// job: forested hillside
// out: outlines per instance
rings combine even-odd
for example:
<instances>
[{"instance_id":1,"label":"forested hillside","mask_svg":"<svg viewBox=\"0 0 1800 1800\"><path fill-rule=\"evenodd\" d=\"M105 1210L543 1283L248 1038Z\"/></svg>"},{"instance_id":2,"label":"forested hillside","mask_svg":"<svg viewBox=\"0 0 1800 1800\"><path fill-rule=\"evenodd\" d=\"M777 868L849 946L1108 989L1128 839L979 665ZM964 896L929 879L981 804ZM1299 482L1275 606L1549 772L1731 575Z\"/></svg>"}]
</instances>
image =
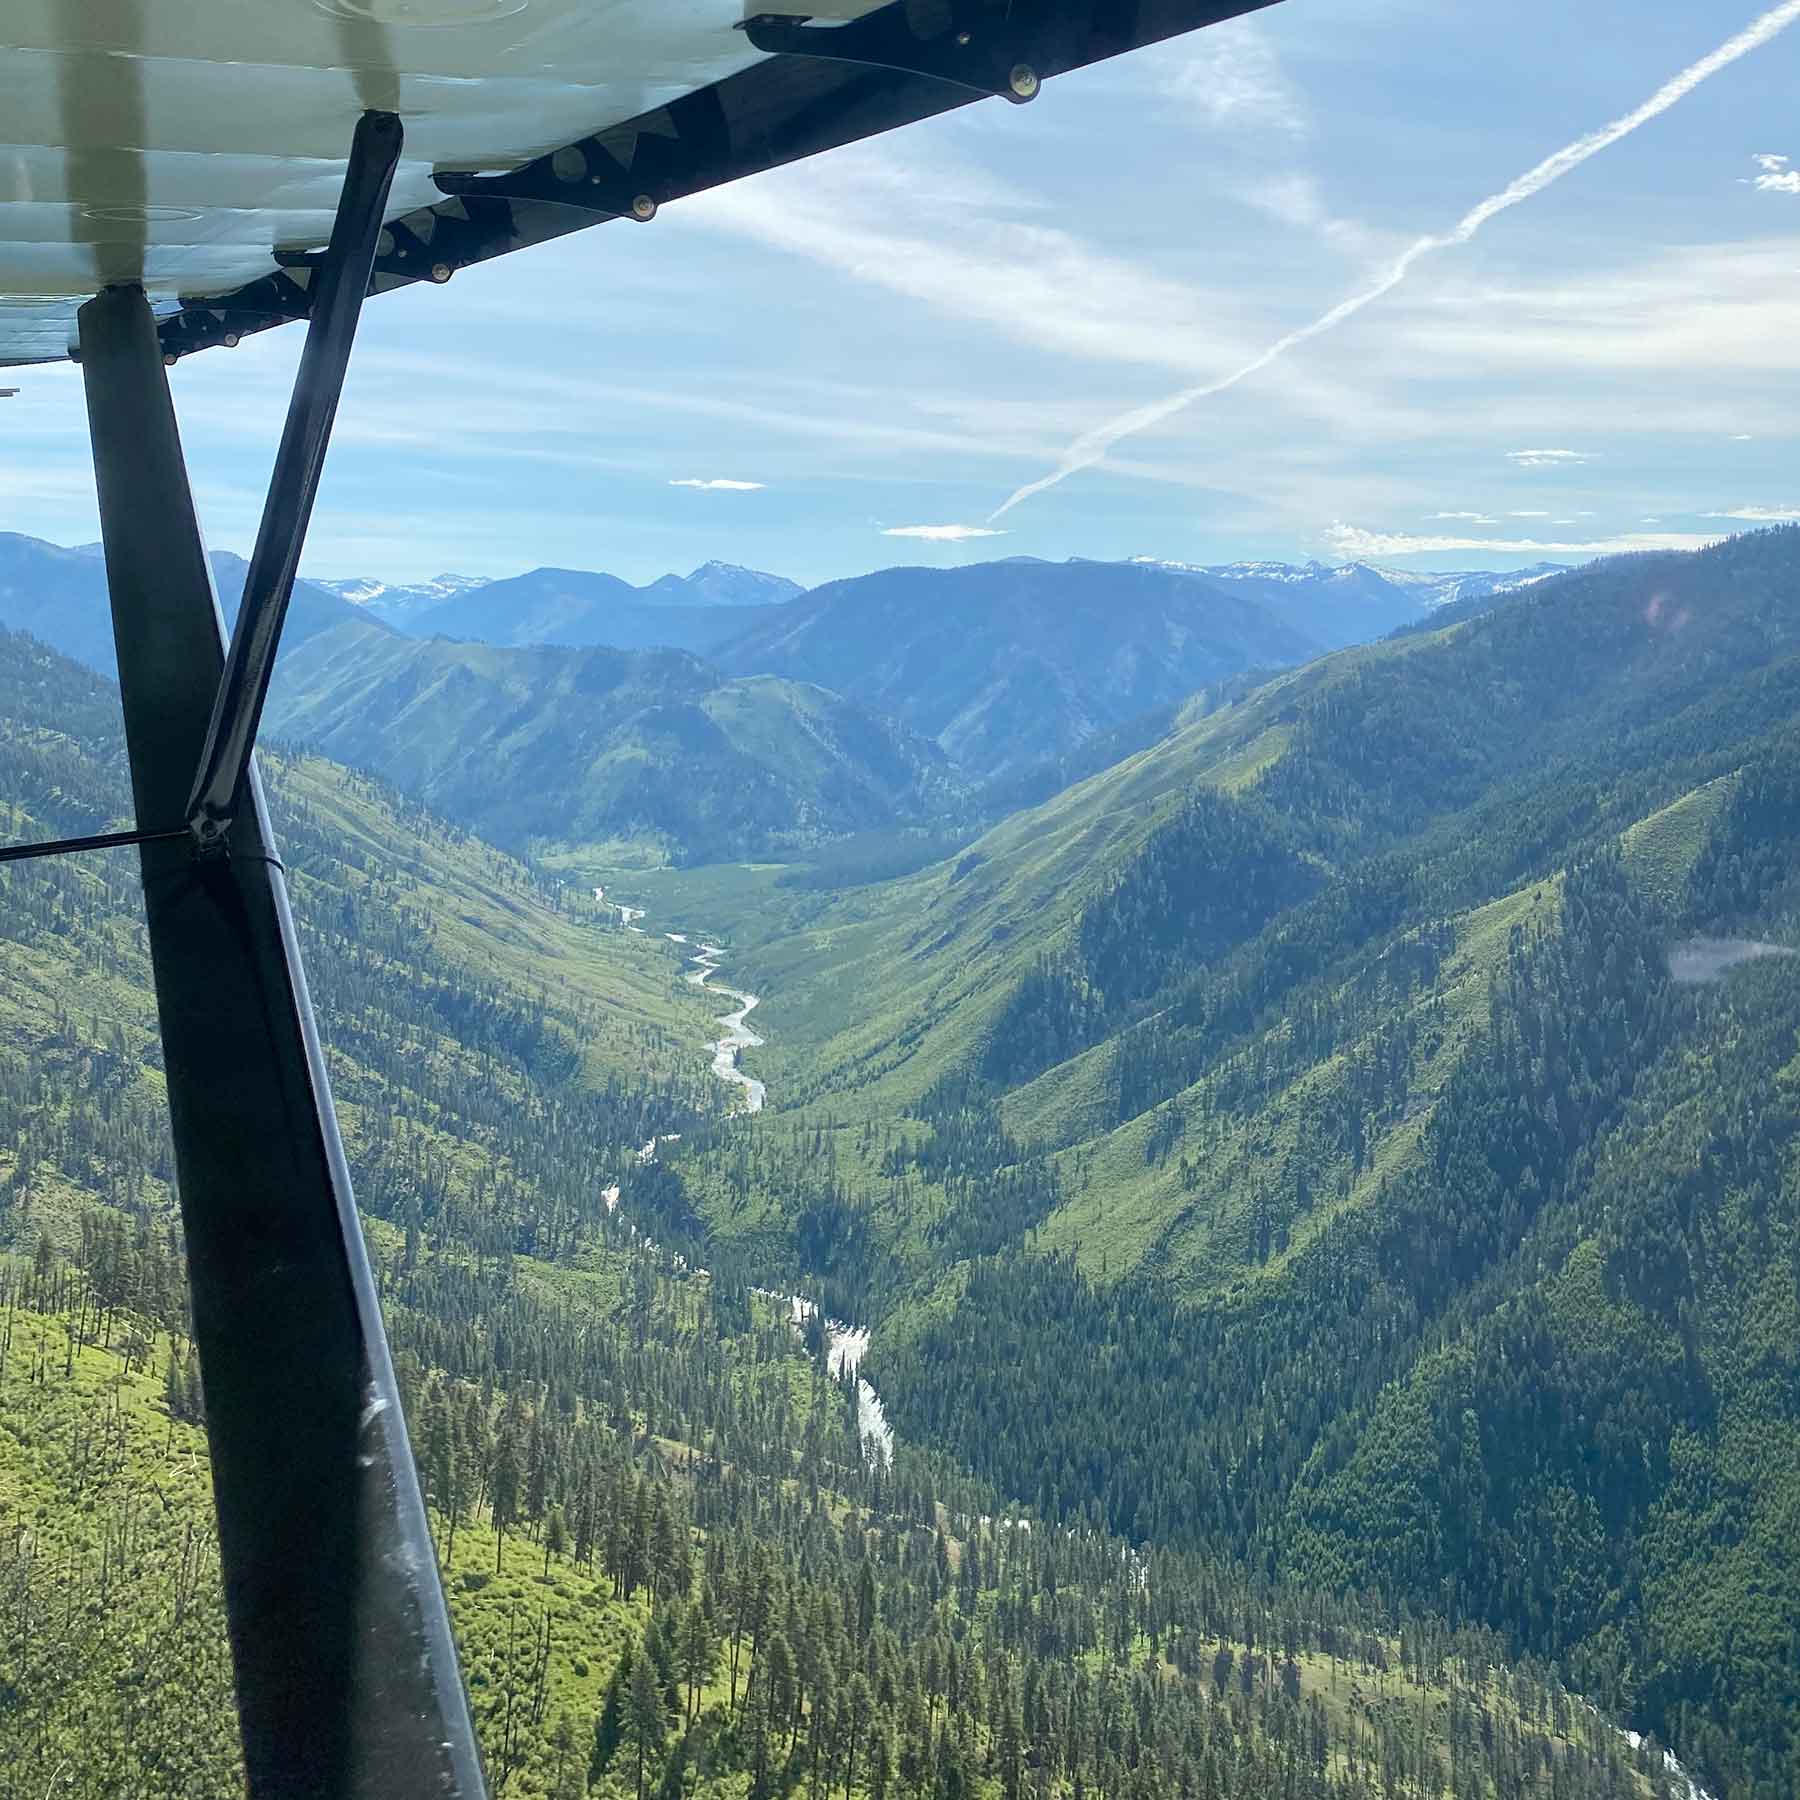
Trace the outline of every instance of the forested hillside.
<instances>
[{"instance_id":1,"label":"forested hillside","mask_svg":"<svg viewBox=\"0 0 1800 1800\"><path fill-rule=\"evenodd\" d=\"M821 1336L792 1330L786 1303L751 1291L749 1251L707 1244L708 1274L692 1268L701 1221L682 1211L680 1178L638 1150L651 1135L700 1139L720 1107L700 1050L702 1009L669 956L369 779L314 758L270 758L276 816L493 1790L514 1795L924 1796L1390 1800L1431 1793L1508 1800L1654 1800L1671 1792L1657 1747L1634 1750L1541 1664L1503 1665L1496 1637L1408 1609L1248 1573L1208 1551L1029 1521L940 1451L904 1438L891 1465L860 1441L853 1393L828 1373ZM189 1340L135 880L125 855L10 867L0 881L0 1619L0 1784L41 1776L60 1794L206 1800L240 1791L203 1452L204 1393ZM0 635L0 802L9 839L115 823L122 786L115 698L103 683L20 636Z\"/></svg>"},{"instance_id":2,"label":"forested hillside","mask_svg":"<svg viewBox=\"0 0 1800 1800\"><path fill-rule=\"evenodd\" d=\"M1697 556L1626 559L1548 582L1475 617L1324 659L1188 721L1155 745L997 829L940 867L777 920L749 960L771 1043L757 1065L788 1105L753 1141L686 1142L672 1169L715 1235L820 1271L836 1308L876 1324L869 1368L902 1435L945 1445L1013 1497L1143 1542L1203 1544L1262 1571L1479 1621L1683 1749L1716 1794L1772 1800L1800 1786L1800 1585L1787 1549L1800 1509L1800 1190L1792 1133L1800 1033L1800 531L1750 535Z\"/></svg>"},{"instance_id":3,"label":"forested hillside","mask_svg":"<svg viewBox=\"0 0 1800 1800\"><path fill-rule=\"evenodd\" d=\"M742 673L769 673L822 684L892 716L934 742L969 776L988 777L1076 749L1086 738L1246 668L1287 666L1317 652L1319 643L1246 595L1224 590L1184 571L1126 563L1048 563L1026 558L948 570L900 568L827 584L781 606L759 610L740 635L713 652L723 667Z\"/></svg>"},{"instance_id":4,"label":"forested hillside","mask_svg":"<svg viewBox=\"0 0 1800 1800\"><path fill-rule=\"evenodd\" d=\"M730 678L682 649L510 648L408 636L321 587L297 582L267 712L268 730L393 781L446 816L517 853L539 843L633 846L635 857L681 861L798 855L851 833L940 823L963 812L962 786L937 747L861 705L802 681ZM93 549L70 551L33 539L0 533L0 628L21 628L105 675L114 668L104 562ZM214 574L228 622L234 616L246 568L239 558L217 555ZM659 608L683 619L707 607ZM733 607L734 621L760 609Z\"/></svg>"}]
</instances>

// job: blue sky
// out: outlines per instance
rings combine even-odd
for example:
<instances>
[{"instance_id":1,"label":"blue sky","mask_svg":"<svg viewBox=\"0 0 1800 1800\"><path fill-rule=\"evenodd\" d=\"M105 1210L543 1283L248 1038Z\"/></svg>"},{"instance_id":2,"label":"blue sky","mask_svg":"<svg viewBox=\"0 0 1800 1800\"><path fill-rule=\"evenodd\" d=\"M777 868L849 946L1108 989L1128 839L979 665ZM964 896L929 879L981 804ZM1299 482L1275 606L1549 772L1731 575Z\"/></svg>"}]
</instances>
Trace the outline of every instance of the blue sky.
<instances>
[{"instance_id":1,"label":"blue sky","mask_svg":"<svg viewBox=\"0 0 1800 1800\"><path fill-rule=\"evenodd\" d=\"M1800 21L1460 242L1419 255L1401 284L1232 388L1164 417L995 519L1007 497L1066 463L1069 445L1180 390L1210 386L1373 283L1422 235L1439 234L1557 151L1622 117L1769 11L1754 0L1527 0L1483 9L1403 0L1287 0L1263 13L1050 84L1030 107L994 102L665 209L651 226L610 225L370 304L304 565L312 575L504 574L545 563L608 569L640 582L717 557L815 581L902 561L950 563L1006 554L1222 560L1356 556L1413 567L1497 566L1659 542L1692 543L1800 508ZM184 362L175 377L192 473L214 546L248 549L300 339L295 327ZM97 536L78 375L65 368L21 371L5 412L3 526L69 542Z\"/></svg>"}]
</instances>

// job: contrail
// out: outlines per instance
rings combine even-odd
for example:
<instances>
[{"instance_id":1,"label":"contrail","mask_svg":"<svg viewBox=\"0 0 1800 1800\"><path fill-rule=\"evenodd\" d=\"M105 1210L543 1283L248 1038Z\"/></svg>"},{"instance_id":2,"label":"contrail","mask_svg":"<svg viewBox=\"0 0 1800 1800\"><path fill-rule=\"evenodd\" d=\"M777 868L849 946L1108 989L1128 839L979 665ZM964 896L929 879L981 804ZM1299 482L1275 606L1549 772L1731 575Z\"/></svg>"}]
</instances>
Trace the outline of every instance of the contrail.
<instances>
[{"instance_id":1,"label":"contrail","mask_svg":"<svg viewBox=\"0 0 1800 1800\"><path fill-rule=\"evenodd\" d=\"M1276 362L1294 348L1328 332L1398 286L1420 259L1434 252L1467 243L1497 214L1530 199L1582 164L1674 106L1707 79L1770 41L1800 18L1800 0L1784 0L1711 53L1670 79L1638 108L1557 151L1496 194L1478 203L1447 234L1422 236L1409 245L1370 286L1344 299L1317 319L1277 340L1250 362L1220 380L1189 387L1117 416L1085 433L1070 444L1051 473L1018 489L988 517L990 524L1026 500L1101 460L1115 444L1202 400L1227 391Z\"/></svg>"}]
</instances>

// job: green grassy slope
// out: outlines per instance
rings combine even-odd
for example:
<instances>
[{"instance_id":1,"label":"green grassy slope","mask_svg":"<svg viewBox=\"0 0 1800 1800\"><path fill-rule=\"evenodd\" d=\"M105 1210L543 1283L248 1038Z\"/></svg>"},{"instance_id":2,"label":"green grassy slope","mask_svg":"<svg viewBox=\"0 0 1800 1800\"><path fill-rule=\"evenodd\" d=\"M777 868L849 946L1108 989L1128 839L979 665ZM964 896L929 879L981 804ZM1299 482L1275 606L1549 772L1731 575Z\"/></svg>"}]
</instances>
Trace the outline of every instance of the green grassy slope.
<instances>
[{"instance_id":1,"label":"green grassy slope","mask_svg":"<svg viewBox=\"0 0 1800 1800\"><path fill-rule=\"evenodd\" d=\"M1800 1711L1779 1685L1800 1616L1777 1537L1792 1508L1781 1384L1800 1389L1790 1360L1739 1369L1741 1343L1782 1341L1765 1268L1786 1258L1796 1188L1767 1143L1800 1015L1779 956L1728 977L1772 994L1760 1062L1745 1049L1746 1015L1670 978L1669 951L1688 938L1745 936L1796 949L1800 532L1757 533L1695 557L1630 559L1541 587L1469 621L1341 654L1278 679L993 831L947 864L739 928L743 979L766 996L758 1063L779 1109L758 1134L697 1135L673 1161L686 1199L722 1240L822 1277L836 1307L876 1322L873 1370L903 1432L944 1444L1007 1491L1140 1538L1225 1544L1271 1568L1463 1610L1568 1667L1646 1726L1682 1733L1717 1793L1771 1800L1791 1785ZM1655 1336L1613 1292L1621 1263L1604 1247L1594 1288L1594 1208L1627 1211L1655 1207L1666 1276L1702 1266L1674 1340ZM1680 1345L1683 1446L1629 1424L1611 1372L1660 1368ZM1722 1172L1676 1204L1678 1158L1638 1151L1667 1108ZM1525 1483L1505 1459L1539 1442L1560 1471ZM1676 1068L1722 1075L1713 1102L1668 1085ZM1484 1322L1508 1306L1534 1333L1515 1341ZM1501 1348L1531 1407L1492 1380Z\"/></svg>"},{"instance_id":2,"label":"green grassy slope","mask_svg":"<svg viewBox=\"0 0 1800 1800\"><path fill-rule=\"evenodd\" d=\"M626 835L657 842L680 861L781 853L870 826L922 819L956 799L956 786L937 748L850 701L807 684L767 678L729 680L682 651L498 647L343 628L317 634L285 655L270 701L270 730L381 774L493 840L519 850L537 841L584 844Z\"/></svg>"},{"instance_id":3,"label":"green grassy slope","mask_svg":"<svg viewBox=\"0 0 1800 1800\"><path fill-rule=\"evenodd\" d=\"M601 1192L647 1138L722 1104L700 1048L713 1033L708 1006L684 983L667 945L620 930L615 916L430 815L380 783L314 757L266 757L277 839L283 847L360 1201L373 1214L426 1224L477 1207L493 1232L576 1239L600 1230ZM167 1211L172 1180L134 856L109 851L85 858L15 865L0 872L0 1189L21 1215L10 1234L20 1242L45 1221L67 1242L79 1196L97 1188L121 1202ZM124 817L116 700L105 684L18 637L0 633L0 810L13 840L99 829Z\"/></svg>"},{"instance_id":4,"label":"green grassy slope","mask_svg":"<svg viewBox=\"0 0 1800 1800\"><path fill-rule=\"evenodd\" d=\"M270 771L304 941L494 1789L522 1795L839 1792L971 1800L1204 1792L1235 1800L1333 1782L1355 1800L1397 1800L1429 1785L1475 1800L1581 1791L1608 1800L1650 1800L1649 1766L1540 1670L1500 1671L1494 1641L1160 1550L1143 1577L1117 1538L997 1525L994 1490L909 1441L890 1471L863 1458L846 1389L710 1244L711 1276L698 1275L630 1235L633 1223L672 1245L695 1226L676 1166L637 1164L634 1146L673 1125L707 1162L718 1144L760 1142L740 1121L709 1142L710 1079L688 1033L699 1003L654 942L602 930L516 865L359 775L292 757ZM40 1771L72 1798L232 1794L236 1778L191 1366L133 880L117 859L9 871L0 930L0 1345L0 1769ZM104 687L16 639L0 638L0 802L18 835L108 822L118 807L117 725ZM879 1180L883 1147L845 1127L832 1133L857 1184ZM776 1129L771 1152L817 1165L817 1146ZM599 1190L621 1182L629 1222L609 1215Z\"/></svg>"}]
</instances>

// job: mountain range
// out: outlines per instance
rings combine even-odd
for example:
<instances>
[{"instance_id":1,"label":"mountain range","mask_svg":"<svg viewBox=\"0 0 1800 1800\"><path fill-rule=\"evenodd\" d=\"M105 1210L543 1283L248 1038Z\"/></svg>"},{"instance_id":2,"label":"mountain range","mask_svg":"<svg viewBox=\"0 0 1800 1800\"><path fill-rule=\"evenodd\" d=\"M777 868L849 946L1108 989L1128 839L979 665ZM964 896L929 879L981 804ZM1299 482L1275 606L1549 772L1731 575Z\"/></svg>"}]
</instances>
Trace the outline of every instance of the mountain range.
<instances>
[{"instance_id":1,"label":"mountain range","mask_svg":"<svg viewBox=\"0 0 1800 1800\"><path fill-rule=\"evenodd\" d=\"M776 604L802 593L799 583L713 560L682 576L668 574L640 588L605 573L545 567L514 577L493 580L446 574L416 586L390 585L367 579L331 580L316 584L412 635L442 635L510 646L554 643L625 648L668 647L704 649L735 631L734 609Z\"/></svg>"},{"instance_id":2,"label":"mountain range","mask_svg":"<svg viewBox=\"0 0 1800 1800\"><path fill-rule=\"evenodd\" d=\"M1236 689L1179 717L1155 743L1003 822L935 867L803 907L746 897L735 964L763 999L754 1064L775 1105L763 1139L828 1147L836 1196L794 1184L787 1245L823 1276L829 1306L874 1327L865 1365L902 1439L925 1438L1048 1515L1097 1519L1138 1542L1187 1544L1288 1579L1484 1626L1678 1748L1711 1793L1737 1800L1789 1794L1800 1734L1791 1676L1800 1594L1790 1541L1800 1506L1800 538L1800 534L1789 527L1690 554L1618 558ZM684 1146L674 1170L717 1241L771 1243L774 1182L734 1189L732 1139Z\"/></svg>"},{"instance_id":3,"label":"mountain range","mask_svg":"<svg viewBox=\"0 0 1800 1800\"><path fill-rule=\"evenodd\" d=\"M367 581L297 582L268 715L269 728L386 775L510 846L573 832L574 840L655 839L678 861L803 855L844 834L927 828L960 831L1154 742L1234 683L1424 619L1453 593L1481 605L1536 575L1402 578L1367 567L1064 562L1017 558L954 569L897 568L799 593L792 582L715 562L638 588L605 574L543 568L500 582L447 575L404 590ZM0 618L108 675L113 669L103 561L94 545L71 551L11 534L0 538ZM243 560L220 552L213 566L229 620L246 574Z\"/></svg>"},{"instance_id":4,"label":"mountain range","mask_svg":"<svg viewBox=\"0 0 1800 1800\"><path fill-rule=\"evenodd\" d=\"M505 1518L457 1493L457 1450L426 1463L444 1528L485 1533L458 1592L489 1595L483 1687L519 1595L573 1593L567 1470L607 1469L612 1512L657 1510L629 1463L636 1447L695 1478L709 1570L680 1619L736 1616L733 1484L777 1477L761 1509L792 1521L797 1567L828 1576L793 1635L834 1645L858 1617L876 1677L931 1658L1001 1703L993 1745L1036 1743L1140 1732L1139 1769L1204 1742L1196 1770L1132 1784L1123 1752L1077 1769L1082 1792L1348 1792L1622 1796L1686 1793L1653 1750L1606 1766L1585 1701L1676 1747L1718 1800L1787 1800L1800 1759L1800 1569L1800 528L1415 599L1385 636L1325 653L1273 590L1340 591L1366 624L1401 606L1387 577L1009 562L757 606L713 662L679 649L494 645L406 635L320 588L302 593L271 721L430 795L456 824L346 768L276 751L271 768L387 1298L439 1441L483 1443L529 1369L513 1451L539 1437L545 1513L508 1568ZM124 1197L134 1222L167 1217L167 1159L128 862L9 872L0 930L0 1118L11 1247L104 1242L78 1209ZM0 642L0 798L34 831L89 831L117 819L123 790L114 699L93 676L17 639ZM467 833L586 844L614 899L654 907L654 927L727 945L729 978L755 990L765 1114L727 1117L706 1103L707 1027L673 953ZM1099 764L896 879L799 886L746 859L803 856L861 828L914 833L1088 756ZM866 1463L820 1334L804 1369L759 1286L858 1324L902 1457ZM93 637L93 557L54 553L42 628ZM585 1640L564 1774L615 1753ZM620 1625L645 1671L687 1638L667 1597ZM1226 1781L1224 1732L1254 1718L1272 1747ZM1008 663L1029 652L1058 729L1045 730ZM942 1673L897 1706L930 1742ZM36 604L12 589L30 551L0 543L0 608ZM707 868L630 868L646 839ZM628 1231L683 1245L704 1289ZM807 1442L775 1456L751 1409ZM611 1434L575 1456L565 1435L600 1420ZM1202 1688L1180 1731L1158 1709ZM40 1528L81 1504L46 1491ZM1104 1604L1075 1612L1075 1565ZM557 1658L584 1627L558 1614ZM8 1407L56 1385L19 1378Z\"/></svg>"},{"instance_id":5,"label":"mountain range","mask_svg":"<svg viewBox=\"0 0 1800 1800\"><path fill-rule=\"evenodd\" d=\"M264 770L362 1218L486 1767L498 1792L739 1800L756 1791L987 1797L1324 1795L1323 1771L1350 1768L1358 1800L1664 1796L1660 1746L1633 1747L1608 1716L1572 1699L1548 1663L1507 1664L1496 1636L1365 1595L1301 1587L1205 1553L1021 1515L1015 1498L957 1466L934 1429L875 1454L830 1349L844 1334L795 1320L779 1226L791 1211L827 1249L863 1167L900 1146L823 1121L801 1133L720 1119L708 1040L720 1001L679 977L674 947L360 771L272 749ZM244 1791L204 1428L136 857L105 852L0 870L0 1245L8 1296L0 1348L0 1473L12 1519L0 1550L12 1630L0 1645L0 1763L147 1800L232 1800ZM21 837L62 836L120 822L130 809L116 690L28 637L0 630L0 798ZM712 1165L768 1215L767 1258L712 1241L685 1201ZM1081 1306L1037 1320L1034 1348L1059 1390ZM1013 1454L1018 1431L991 1406L1015 1378L1005 1368L967 1397ZM1130 1366L1094 1360L1095 1398L1127 1399Z\"/></svg>"}]
</instances>

